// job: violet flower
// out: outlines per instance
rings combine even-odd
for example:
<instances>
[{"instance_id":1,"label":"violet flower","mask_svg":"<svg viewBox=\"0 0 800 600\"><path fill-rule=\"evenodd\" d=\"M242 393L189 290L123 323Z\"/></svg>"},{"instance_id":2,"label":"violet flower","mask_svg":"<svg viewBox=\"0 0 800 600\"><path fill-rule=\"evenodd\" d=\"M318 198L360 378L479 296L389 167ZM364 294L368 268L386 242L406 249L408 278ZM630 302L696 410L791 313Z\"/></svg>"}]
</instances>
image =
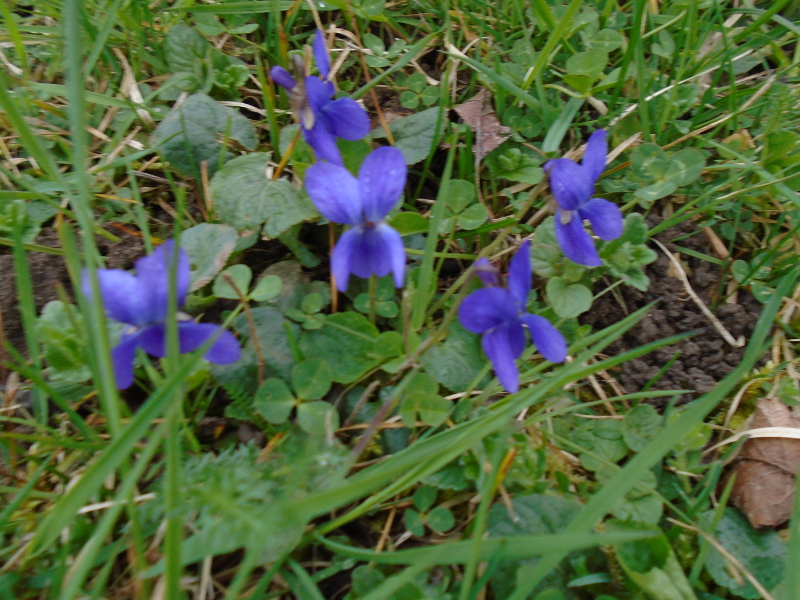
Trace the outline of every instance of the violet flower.
<instances>
[{"instance_id":1,"label":"violet flower","mask_svg":"<svg viewBox=\"0 0 800 600\"><path fill-rule=\"evenodd\" d=\"M606 130L597 130L590 136L580 165L570 159L562 158L548 161L545 165L545 169L549 174L550 186L558 204L555 221L555 233L559 244L567 258L576 263L591 267L603 265L590 234L585 230L583 221L588 219L594 232L602 239L607 241L615 239L623 233L623 220L620 210L615 204L601 198L592 198L595 183L605 169L607 151Z\"/></svg>"},{"instance_id":2,"label":"violet flower","mask_svg":"<svg viewBox=\"0 0 800 600\"><path fill-rule=\"evenodd\" d=\"M137 346L155 357L165 357L167 352L166 331L170 277L173 261L176 257L174 241L168 240L151 254L136 260L136 275L117 269L100 269L96 271L102 301L107 315L111 318L131 326L123 332L119 344L110 351L118 389L125 389L133 383L134 375L133 363ZM179 351L183 353L190 352L202 346L213 336L216 340L203 356L212 363L226 364L238 361L240 354L239 343L231 333L214 324L198 323L179 313L178 331ZM178 309L184 304L188 292L190 277L190 267L188 257L183 249L178 248L175 276ZM82 280L82 292L88 299L92 299L92 288L88 271L84 270Z\"/></svg>"},{"instance_id":3,"label":"violet flower","mask_svg":"<svg viewBox=\"0 0 800 600\"><path fill-rule=\"evenodd\" d=\"M403 286L405 265L405 252L400 234L383 221L399 201L406 183L407 169L402 152L394 147L380 147L369 154L362 163L357 179L342 166L321 162L312 165L306 172L305 184L308 193L320 213L331 222L349 225L349 229L340 237L332 253L331 269L340 291L346 291L351 273L364 279L374 275L382 277L392 272L396 288Z\"/></svg>"},{"instance_id":4,"label":"violet flower","mask_svg":"<svg viewBox=\"0 0 800 600\"><path fill-rule=\"evenodd\" d=\"M506 288L496 286L492 283L500 278L495 268L496 278L488 274L488 261L475 261L479 276L484 283L491 286L471 292L462 302L459 308L459 320L466 329L474 333L482 334L482 347L492 364L499 381L509 392L514 393L519 390L519 374L515 361L524 351L526 338L523 326L527 326L534 344L545 359L554 362L562 362L566 359L567 345L563 336L546 318L526 312L527 297L532 285L532 274L530 254L530 243L525 241L510 262Z\"/></svg>"},{"instance_id":5,"label":"violet flower","mask_svg":"<svg viewBox=\"0 0 800 600\"><path fill-rule=\"evenodd\" d=\"M301 124L304 138L314 151L317 160L324 160L337 165L343 165L342 157L336 143L337 136L350 141L363 139L370 132L370 120L365 110L351 98L332 99L335 91L333 83L329 80L330 62L322 31L317 30L313 44L313 53L320 77L306 75L302 60L299 56L293 56L295 76L291 74L285 69L276 65L269 72L275 82L289 91L292 108Z\"/></svg>"}]
</instances>

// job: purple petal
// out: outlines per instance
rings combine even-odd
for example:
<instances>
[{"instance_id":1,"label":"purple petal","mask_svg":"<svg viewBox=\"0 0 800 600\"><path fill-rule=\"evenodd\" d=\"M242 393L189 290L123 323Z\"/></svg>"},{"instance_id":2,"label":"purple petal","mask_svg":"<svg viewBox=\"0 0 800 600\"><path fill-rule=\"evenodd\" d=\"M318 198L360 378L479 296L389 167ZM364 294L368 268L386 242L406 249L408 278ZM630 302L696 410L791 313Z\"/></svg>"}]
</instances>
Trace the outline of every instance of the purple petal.
<instances>
[{"instance_id":1,"label":"purple petal","mask_svg":"<svg viewBox=\"0 0 800 600\"><path fill-rule=\"evenodd\" d=\"M477 290L468 295L461 303L458 314L461 324L468 330L474 333L482 333L510 321L516 321L518 317L517 304L510 292L504 288L494 287Z\"/></svg>"},{"instance_id":2,"label":"purple petal","mask_svg":"<svg viewBox=\"0 0 800 600\"><path fill-rule=\"evenodd\" d=\"M312 148L318 161L326 161L332 164L342 166L343 162L341 155L336 143L336 137L327 127L325 114L317 115L314 127L310 129L303 128L304 139Z\"/></svg>"},{"instance_id":3,"label":"purple petal","mask_svg":"<svg viewBox=\"0 0 800 600\"><path fill-rule=\"evenodd\" d=\"M586 169L569 159L563 158L549 161L546 166L549 170L549 178L550 186L560 207L565 210L574 210L589 199L593 192L593 181L588 178Z\"/></svg>"},{"instance_id":4,"label":"purple petal","mask_svg":"<svg viewBox=\"0 0 800 600\"><path fill-rule=\"evenodd\" d=\"M131 386L134 380L134 362L136 349L139 344L139 332L135 332L130 334L123 334L120 343L111 350L111 357L116 383L118 389L125 389Z\"/></svg>"},{"instance_id":5,"label":"purple petal","mask_svg":"<svg viewBox=\"0 0 800 600\"><path fill-rule=\"evenodd\" d=\"M296 86L296 81L288 71L282 67L276 66L270 70L270 75L273 81L287 90L291 90Z\"/></svg>"},{"instance_id":6,"label":"purple petal","mask_svg":"<svg viewBox=\"0 0 800 600\"><path fill-rule=\"evenodd\" d=\"M373 274L380 277L393 273L396 287L401 287L404 279L405 255L402 243L402 239L398 232L385 223L381 223L376 226L359 226L351 230L357 232L354 236L350 259L350 271L359 277L368 278Z\"/></svg>"},{"instance_id":7,"label":"purple petal","mask_svg":"<svg viewBox=\"0 0 800 600\"><path fill-rule=\"evenodd\" d=\"M594 132L590 137L585 148L582 164L593 185L603 172L605 170L608 151L607 140L607 131L600 129Z\"/></svg>"},{"instance_id":8,"label":"purple petal","mask_svg":"<svg viewBox=\"0 0 800 600\"><path fill-rule=\"evenodd\" d=\"M330 103L335 90L334 86L331 82L325 81L313 76L306 76L305 81L306 90L308 101L315 114L320 113L325 108L326 104Z\"/></svg>"},{"instance_id":9,"label":"purple petal","mask_svg":"<svg viewBox=\"0 0 800 600\"><path fill-rule=\"evenodd\" d=\"M523 352L525 345L525 333L519 321L512 321L484 333L482 340L482 346L484 351L489 358L494 368L496 374L501 383L509 392L514 393L519 390L518 371L515 361Z\"/></svg>"},{"instance_id":10,"label":"purple petal","mask_svg":"<svg viewBox=\"0 0 800 600\"><path fill-rule=\"evenodd\" d=\"M519 305L519 308L524 311L527 303L527 298L532 286L532 273L530 251L530 241L525 241L519 248L510 262L508 273L508 288L512 295Z\"/></svg>"},{"instance_id":11,"label":"purple petal","mask_svg":"<svg viewBox=\"0 0 800 600\"><path fill-rule=\"evenodd\" d=\"M321 214L330 221L341 224L356 225L362 221L362 214L360 194L358 181L344 167L328 163L319 162L307 169L305 181L306 189L311 199Z\"/></svg>"},{"instance_id":12,"label":"purple petal","mask_svg":"<svg viewBox=\"0 0 800 600\"><path fill-rule=\"evenodd\" d=\"M183 321L178 324L179 344L180 352L185 353L193 351L202 346L213 336L215 340L203 356L210 362L218 364L227 364L235 362L240 358L240 344L233 334L217 325L209 323L197 323L193 321Z\"/></svg>"},{"instance_id":13,"label":"purple petal","mask_svg":"<svg viewBox=\"0 0 800 600\"><path fill-rule=\"evenodd\" d=\"M562 334L545 318L537 315L525 314L520 318L527 326L529 330L534 344L540 353L546 360L556 363L564 362L567 354L567 346L566 341Z\"/></svg>"},{"instance_id":14,"label":"purple petal","mask_svg":"<svg viewBox=\"0 0 800 600\"><path fill-rule=\"evenodd\" d=\"M611 202L600 198L593 198L579 209L578 213L582 219L587 219L590 221L593 231L602 239L607 241L615 239L622 235L624 227L624 221L620 210L618 206Z\"/></svg>"},{"instance_id":15,"label":"purple petal","mask_svg":"<svg viewBox=\"0 0 800 600\"><path fill-rule=\"evenodd\" d=\"M400 199L404 189L407 173L407 168L402 153L399 149L391 147L381 147L370 153L365 159L360 167L358 179L365 218L369 222L378 222L383 220Z\"/></svg>"},{"instance_id":16,"label":"purple petal","mask_svg":"<svg viewBox=\"0 0 800 600\"><path fill-rule=\"evenodd\" d=\"M313 53L316 65L322 78L328 79L330 68L330 62L328 52L322 30L317 29L313 45Z\"/></svg>"},{"instance_id":17,"label":"purple petal","mask_svg":"<svg viewBox=\"0 0 800 600\"><path fill-rule=\"evenodd\" d=\"M159 319L160 312L155 310L149 292L133 274L117 269L98 269L96 272L102 301L106 314L114 320L133 325L142 325ZM88 270L84 270L82 274L82 291L87 300L92 301L92 289Z\"/></svg>"},{"instance_id":18,"label":"purple petal","mask_svg":"<svg viewBox=\"0 0 800 600\"><path fill-rule=\"evenodd\" d=\"M475 272L485 287L497 287L502 286L502 278L498 269L492 265L488 259L484 258L480 258L472 265Z\"/></svg>"},{"instance_id":19,"label":"purple petal","mask_svg":"<svg viewBox=\"0 0 800 600\"><path fill-rule=\"evenodd\" d=\"M150 294L150 300L153 304L150 310L156 318L151 318L146 321L151 323L163 320L167 314L169 291L169 286L172 280L172 272L174 267L174 279L176 287L177 306L181 307L184 303L188 292L190 280L190 265L188 257L184 249L175 245L173 240L168 240L163 244L155 249L153 253L136 261L135 265L140 286Z\"/></svg>"},{"instance_id":20,"label":"purple petal","mask_svg":"<svg viewBox=\"0 0 800 600\"><path fill-rule=\"evenodd\" d=\"M334 277L338 290L343 292L347 291L351 269L351 261L356 244L360 239L362 234L360 228L352 228L344 233L337 242L331 256L331 271Z\"/></svg>"},{"instance_id":21,"label":"purple petal","mask_svg":"<svg viewBox=\"0 0 800 600\"><path fill-rule=\"evenodd\" d=\"M344 139L353 141L363 139L370 131L370 119L364 108L351 98L342 98L328 102L321 110L326 115L331 130L335 135Z\"/></svg>"},{"instance_id":22,"label":"purple petal","mask_svg":"<svg viewBox=\"0 0 800 600\"><path fill-rule=\"evenodd\" d=\"M209 349L204 356L211 362L222 364L227 364L238 360L240 353L239 343L233 335L215 324L199 323L192 321L183 321L178 323L178 342L180 354L191 352L199 348L213 336L219 336ZM167 355L166 327L163 323L144 328L139 335L139 344L147 353L157 357L163 357Z\"/></svg>"},{"instance_id":23,"label":"purple petal","mask_svg":"<svg viewBox=\"0 0 800 600\"><path fill-rule=\"evenodd\" d=\"M584 228L582 220L578 214L574 212L568 224L562 223L562 216L564 211L558 210L556 214L555 232L557 240L566 257L578 264L593 267L603 265L597 252L592 238Z\"/></svg>"}]
</instances>

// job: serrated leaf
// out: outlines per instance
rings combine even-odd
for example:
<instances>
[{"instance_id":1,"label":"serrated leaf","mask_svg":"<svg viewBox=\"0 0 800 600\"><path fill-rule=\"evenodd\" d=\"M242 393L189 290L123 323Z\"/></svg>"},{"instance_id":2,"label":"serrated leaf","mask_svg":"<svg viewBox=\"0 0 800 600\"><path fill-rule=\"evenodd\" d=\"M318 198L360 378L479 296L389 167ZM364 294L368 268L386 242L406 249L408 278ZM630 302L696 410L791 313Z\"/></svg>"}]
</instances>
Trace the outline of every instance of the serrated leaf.
<instances>
[{"instance_id":1,"label":"serrated leaf","mask_svg":"<svg viewBox=\"0 0 800 600\"><path fill-rule=\"evenodd\" d=\"M82 316L75 306L66 304L60 301L50 301L43 308L41 314L36 322L36 331L44 348L44 357L48 364L47 374L50 379L72 383L82 383L91 379L91 371L88 364L85 345L83 341L85 334Z\"/></svg>"},{"instance_id":2,"label":"serrated leaf","mask_svg":"<svg viewBox=\"0 0 800 600\"><path fill-rule=\"evenodd\" d=\"M623 419L623 439L630 449L636 452L641 451L660 430L661 426L662 418L652 406L647 404L639 404L630 410Z\"/></svg>"},{"instance_id":3,"label":"serrated leaf","mask_svg":"<svg viewBox=\"0 0 800 600\"><path fill-rule=\"evenodd\" d=\"M206 162L209 176L213 176L220 164L234 157L231 151L221 148L224 140L233 140L247 149L253 149L256 144L255 132L249 120L233 109L223 106L204 94L195 94L190 96L181 104L173 108L159 124L151 137L151 143L156 146L173 168L185 176L200 178L201 163Z\"/></svg>"},{"instance_id":4,"label":"serrated leaf","mask_svg":"<svg viewBox=\"0 0 800 600\"><path fill-rule=\"evenodd\" d=\"M264 233L268 236L274 238L285 232L296 224L317 218L317 213L311 202L306 196L302 195L285 179L275 181L267 177L266 171L270 155L266 153L254 153L236 158L225 165L211 180L211 193L217 216L222 221L240 231L254 231L264 224Z\"/></svg>"},{"instance_id":5,"label":"serrated leaf","mask_svg":"<svg viewBox=\"0 0 800 600\"><path fill-rule=\"evenodd\" d=\"M542 162L527 149L518 147L507 142L486 156L486 163L491 173L497 177L509 180L532 184L538 184L543 178L545 171L539 166Z\"/></svg>"},{"instance_id":6,"label":"serrated leaf","mask_svg":"<svg viewBox=\"0 0 800 600\"><path fill-rule=\"evenodd\" d=\"M188 229L181 234L180 241L181 247L186 251L192 267L190 289L192 291L199 289L210 283L213 279L222 269L235 248L238 238L237 231L228 225L203 223Z\"/></svg>"},{"instance_id":7,"label":"serrated leaf","mask_svg":"<svg viewBox=\"0 0 800 600\"><path fill-rule=\"evenodd\" d=\"M316 359L308 359L298 364L292 369L291 378L292 387L299 398L306 400L317 400L322 398L327 394L331 387L332 383L332 375L331 370L326 361L318 358Z\"/></svg>"}]
</instances>

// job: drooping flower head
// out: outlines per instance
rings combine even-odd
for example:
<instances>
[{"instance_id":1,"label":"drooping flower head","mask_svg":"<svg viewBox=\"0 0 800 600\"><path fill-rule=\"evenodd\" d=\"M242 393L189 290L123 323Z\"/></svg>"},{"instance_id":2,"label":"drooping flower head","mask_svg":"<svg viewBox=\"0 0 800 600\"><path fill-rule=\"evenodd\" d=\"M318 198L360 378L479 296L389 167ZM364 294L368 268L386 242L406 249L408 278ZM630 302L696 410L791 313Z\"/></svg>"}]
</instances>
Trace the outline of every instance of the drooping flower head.
<instances>
[{"instance_id":1,"label":"drooping flower head","mask_svg":"<svg viewBox=\"0 0 800 600\"><path fill-rule=\"evenodd\" d=\"M477 273L487 287L471 292L462 302L459 308L459 320L467 330L482 335L482 347L492 364L499 381L509 392L514 393L519 390L519 374L515 361L523 353L526 342L524 326L528 329L534 344L545 359L554 362L562 362L566 359L567 346L564 337L546 318L526 312L527 297L532 285L532 273L530 255L530 243L525 241L510 262L506 289L494 283L499 280L499 272L494 277L489 274L489 262L476 261Z\"/></svg>"},{"instance_id":2,"label":"drooping flower head","mask_svg":"<svg viewBox=\"0 0 800 600\"><path fill-rule=\"evenodd\" d=\"M404 281L405 253L400 234L383 221L400 200L406 181L407 169L403 155L399 149L391 147L381 147L371 152L363 161L357 179L342 166L321 162L314 164L307 170L305 183L307 191L320 213L330 221L350 226L337 242L331 257L331 268L340 291L347 291L350 273L362 278L367 278L374 274L380 278L392 272L396 288L402 287Z\"/></svg>"},{"instance_id":3,"label":"drooping flower head","mask_svg":"<svg viewBox=\"0 0 800 600\"><path fill-rule=\"evenodd\" d=\"M136 261L136 275L117 269L100 269L96 271L102 301L107 315L111 318L131 326L123 332L120 343L112 349L112 361L118 389L125 389L133 383L133 364L137 346L155 357L165 357L167 352L166 331L170 278L170 274L175 260L175 279L177 303L179 308L184 304L190 284L190 269L189 260L184 250L175 246L173 240L168 240L151 254ZM216 339L204 356L208 361L220 364L232 363L239 359L240 353L239 343L231 333L214 324L196 323L187 316L179 314L178 331L180 353L190 352L202 346L212 337ZM91 301L92 293L89 272L84 270L82 280L82 292Z\"/></svg>"},{"instance_id":4,"label":"drooping flower head","mask_svg":"<svg viewBox=\"0 0 800 600\"><path fill-rule=\"evenodd\" d=\"M351 98L332 99L335 91L333 83L329 80L330 62L322 31L317 30L313 46L313 53L320 77L307 75L301 57L294 55L293 60L294 76L282 67L276 66L270 70L270 75L275 82L289 91L292 108L302 128L304 138L313 150L318 160L325 160L333 164L342 165L343 161L336 143L336 138L340 137L347 140L359 140L366 136L370 129L370 121L366 111Z\"/></svg>"},{"instance_id":5,"label":"drooping flower head","mask_svg":"<svg viewBox=\"0 0 800 600\"><path fill-rule=\"evenodd\" d=\"M576 263L592 267L602 264L590 234L584 228L584 220L588 220L594 232L602 239L607 241L615 239L623 233L623 220L619 208L609 201L593 197L595 183L605 169L607 151L606 130L597 130L590 136L580 165L567 157L548 161L544 166L549 175L550 186L558 204L555 221L555 231L558 242L567 258Z\"/></svg>"}]
</instances>

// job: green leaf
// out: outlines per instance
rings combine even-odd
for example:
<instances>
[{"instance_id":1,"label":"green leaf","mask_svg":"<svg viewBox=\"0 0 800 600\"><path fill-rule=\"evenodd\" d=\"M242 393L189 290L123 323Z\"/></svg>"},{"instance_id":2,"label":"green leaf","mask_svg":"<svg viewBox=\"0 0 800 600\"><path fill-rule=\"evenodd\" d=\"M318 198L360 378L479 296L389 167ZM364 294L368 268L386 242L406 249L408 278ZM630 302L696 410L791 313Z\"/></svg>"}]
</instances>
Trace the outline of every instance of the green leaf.
<instances>
[{"instance_id":1,"label":"green leaf","mask_svg":"<svg viewBox=\"0 0 800 600\"><path fill-rule=\"evenodd\" d=\"M705 159L703 155L699 150L692 148L688 148L679 151L671 155L670 160L664 175L665 178L679 187L685 186L698 178L705 167Z\"/></svg>"},{"instance_id":2,"label":"green leaf","mask_svg":"<svg viewBox=\"0 0 800 600\"><path fill-rule=\"evenodd\" d=\"M625 45L625 39L621 33L613 29L602 29L595 34L591 39L591 43L594 47L607 52L611 52Z\"/></svg>"},{"instance_id":3,"label":"green leaf","mask_svg":"<svg viewBox=\"0 0 800 600\"><path fill-rule=\"evenodd\" d=\"M249 120L233 109L223 106L204 94L195 94L190 96L181 104L173 108L159 124L151 137L151 143L159 148L164 157L172 167L185 176L200 178L201 162L207 162L208 175L212 177L220 165L235 155L223 147L223 140L233 140L248 149L254 149L257 140L254 129Z\"/></svg>"},{"instance_id":4,"label":"green leaf","mask_svg":"<svg viewBox=\"0 0 800 600\"><path fill-rule=\"evenodd\" d=\"M457 216L457 221L461 228L465 230L472 230L478 228L486 222L488 218L488 212L486 208L483 204L478 203L471 206Z\"/></svg>"},{"instance_id":5,"label":"green leaf","mask_svg":"<svg viewBox=\"0 0 800 600\"><path fill-rule=\"evenodd\" d=\"M459 323L453 322L448 329L448 335L446 340L435 345L423 355L421 359L425 372L429 374L440 384L454 392L464 391L486 365L486 360L480 345L480 338L464 329Z\"/></svg>"},{"instance_id":6,"label":"green leaf","mask_svg":"<svg viewBox=\"0 0 800 600\"><path fill-rule=\"evenodd\" d=\"M625 573L654 600L697 600L691 586L666 537L656 526L629 521L611 521L608 525L609 532L623 532L650 531L658 534L649 538L617 545L615 549L616 557Z\"/></svg>"},{"instance_id":7,"label":"green leaf","mask_svg":"<svg viewBox=\"0 0 800 600\"><path fill-rule=\"evenodd\" d=\"M315 401L299 404L297 411L297 418L298 424L303 431L312 435L326 435L331 434L339 428L339 415L331 404L323 401Z\"/></svg>"},{"instance_id":8,"label":"green leaf","mask_svg":"<svg viewBox=\"0 0 800 600\"><path fill-rule=\"evenodd\" d=\"M295 363L294 356L287 334L286 326L287 322L281 312L269 306L262 306L251 309L260 351L263 356L266 376L274 376L289 380L291 370ZM232 323L233 328L244 342L241 359L230 365L211 364L211 371L222 384L232 384L242 391L252 393L257 389L257 364L258 360L249 324L245 315L239 315ZM294 324L288 324L294 336L298 335L298 327Z\"/></svg>"},{"instance_id":9,"label":"green leaf","mask_svg":"<svg viewBox=\"0 0 800 600\"><path fill-rule=\"evenodd\" d=\"M744 517L735 509L725 508L722 518L712 534L719 543L759 580L767 589L771 589L783 580L787 553L787 544L775 530L754 530ZM740 576L741 585L730 573L731 565L712 545L706 566L708 572L717 584L728 589L737 596L749 600L755 600L763 596L745 578ZM711 524L714 514L714 510L701 514L701 521Z\"/></svg>"},{"instance_id":10,"label":"green leaf","mask_svg":"<svg viewBox=\"0 0 800 600\"><path fill-rule=\"evenodd\" d=\"M389 218L388 223L402 235L400 236L405 236L420 233L426 233L429 228L429 223L427 219L417 212L401 212Z\"/></svg>"},{"instance_id":11,"label":"green leaf","mask_svg":"<svg viewBox=\"0 0 800 600\"><path fill-rule=\"evenodd\" d=\"M525 535L543 535L557 533L563 530L581 510L581 505L577 500L564 498L554 494L536 494L512 499L513 514L500 501L491 507L487 521L487 530L492 538ZM495 598L509 598L516 587L518 581L524 578L531 568L542 559L534 558L523 560L509 560L501 562L490 580ZM566 596L568 579L571 571L566 561L562 561L536 588L529 598L535 598L537 594L552 589L562 591Z\"/></svg>"},{"instance_id":12,"label":"green leaf","mask_svg":"<svg viewBox=\"0 0 800 600\"><path fill-rule=\"evenodd\" d=\"M245 297L247 296L251 279L252 279L252 272L248 266L242 264L238 264L230 267L221 272L216 279L212 288L212 293L218 298L240 300L239 292Z\"/></svg>"},{"instance_id":13,"label":"green leaf","mask_svg":"<svg viewBox=\"0 0 800 600\"><path fill-rule=\"evenodd\" d=\"M472 182L461 179L451 179L447 187L447 191L445 199L446 204L454 214L460 213L473 203L477 201L477 194L475 186Z\"/></svg>"},{"instance_id":14,"label":"green leaf","mask_svg":"<svg viewBox=\"0 0 800 600\"><path fill-rule=\"evenodd\" d=\"M591 290L584 285L576 283L572 284L568 284L562 277L556 276L548 280L546 287L546 293L552 307L558 316L562 318L573 318L587 311L591 308L593 297Z\"/></svg>"},{"instance_id":15,"label":"green leaf","mask_svg":"<svg viewBox=\"0 0 800 600\"><path fill-rule=\"evenodd\" d=\"M427 523L429 527L438 533L444 533L455 527L455 519L453 514L449 509L439 506L430 511L427 515Z\"/></svg>"},{"instance_id":16,"label":"green leaf","mask_svg":"<svg viewBox=\"0 0 800 600\"><path fill-rule=\"evenodd\" d=\"M407 165L412 165L425 159L437 141L439 114L439 107L433 107L395 121L388 126L395 141L394 146L402 150ZM372 138L386 138L385 132L381 128L372 132Z\"/></svg>"},{"instance_id":17,"label":"green leaf","mask_svg":"<svg viewBox=\"0 0 800 600\"><path fill-rule=\"evenodd\" d=\"M640 188L634 192L634 196L641 199L647 203L651 203L658 199L665 197L673 193L678 187L673 181L660 181L653 184Z\"/></svg>"},{"instance_id":18,"label":"green leaf","mask_svg":"<svg viewBox=\"0 0 800 600\"><path fill-rule=\"evenodd\" d=\"M541 162L529 149L515 146L507 142L487 155L486 163L490 171L494 176L512 181L534 184L539 183L543 178L544 172L540 166Z\"/></svg>"},{"instance_id":19,"label":"green leaf","mask_svg":"<svg viewBox=\"0 0 800 600\"><path fill-rule=\"evenodd\" d=\"M591 423L591 429L578 429L573 431L571 435L573 441L591 453L580 453L581 463L587 470L596 471L606 468L606 463L615 464L627 455L629 450L623 440L621 423L617 421L603 420Z\"/></svg>"},{"instance_id":20,"label":"green leaf","mask_svg":"<svg viewBox=\"0 0 800 600\"><path fill-rule=\"evenodd\" d=\"M326 359L333 373L333 381L340 383L350 383L356 380L379 363L380 357L374 351L374 341L378 336L378 329L361 314L353 312L343 312L326 317L324 326L320 329L304 332L300 339L300 348L305 357Z\"/></svg>"},{"instance_id":21,"label":"green leaf","mask_svg":"<svg viewBox=\"0 0 800 600\"><path fill-rule=\"evenodd\" d=\"M623 419L623 439L630 449L637 452L643 449L649 442L661 429L662 418L652 406L647 404L639 404L630 410Z\"/></svg>"},{"instance_id":22,"label":"green leaf","mask_svg":"<svg viewBox=\"0 0 800 600\"><path fill-rule=\"evenodd\" d=\"M279 424L284 423L289 417L296 403L296 401L289 387L282 379L274 378L268 378L258 389L254 399L253 406L254 410L270 423Z\"/></svg>"},{"instance_id":23,"label":"green leaf","mask_svg":"<svg viewBox=\"0 0 800 600\"><path fill-rule=\"evenodd\" d=\"M332 384L332 374L330 368L325 360L317 358L318 359L308 359L298 364L292 369L291 378L292 387L299 398L306 400L318 400L324 397L330 389Z\"/></svg>"},{"instance_id":24,"label":"green leaf","mask_svg":"<svg viewBox=\"0 0 800 600\"><path fill-rule=\"evenodd\" d=\"M434 427L441 425L447 418L453 405L449 401L435 394L420 392L414 392L405 396L400 407L400 414L403 421L406 425L410 427L414 426L418 415L421 422Z\"/></svg>"},{"instance_id":25,"label":"green leaf","mask_svg":"<svg viewBox=\"0 0 800 600\"><path fill-rule=\"evenodd\" d=\"M421 512L427 512L432 507L436 500L437 494L436 489L428 485L423 485L416 490L413 496L414 507Z\"/></svg>"},{"instance_id":26,"label":"green leaf","mask_svg":"<svg viewBox=\"0 0 800 600\"><path fill-rule=\"evenodd\" d=\"M607 52L599 48L595 48L587 51L576 53L567 60L566 65L566 70L569 75L578 75L587 77L592 82L596 81L602 74L608 62L608 56Z\"/></svg>"},{"instance_id":27,"label":"green leaf","mask_svg":"<svg viewBox=\"0 0 800 600\"><path fill-rule=\"evenodd\" d=\"M228 225L218 224L202 223L186 230L182 233L180 239L181 246L186 252L192 265L190 291L200 289L212 281L214 277L225 265L236 246L238 239L237 231Z\"/></svg>"},{"instance_id":28,"label":"green leaf","mask_svg":"<svg viewBox=\"0 0 800 600\"><path fill-rule=\"evenodd\" d=\"M659 178L665 173L669 160L666 154L658 145L647 143L638 146L634 149L631 158L631 167L635 174L646 179L655 179Z\"/></svg>"},{"instance_id":29,"label":"green leaf","mask_svg":"<svg viewBox=\"0 0 800 600\"><path fill-rule=\"evenodd\" d=\"M264 233L269 237L274 238L288 230L294 225L317 218L317 212L308 198L302 195L285 179L274 181L268 177L266 171L270 155L266 153L254 153L236 158L225 165L211 180L211 193L217 217L239 231L255 231L264 223Z\"/></svg>"},{"instance_id":30,"label":"green leaf","mask_svg":"<svg viewBox=\"0 0 800 600\"><path fill-rule=\"evenodd\" d=\"M44 347L44 357L49 366L46 370L47 376L53 380L74 383L82 383L91 379L91 371L88 365L84 341L86 333L83 329L83 317L75 306L69 305L59 301L51 301L44 306L36 324L36 331Z\"/></svg>"},{"instance_id":31,"label":"green leaf","mask_svg":"<svg viewBox=\"0 0 800 600\"><path fill-rule=\"evenodd\" d=\"M201 35L186 25L178 24L169 31L166 37L164 51L169 68L175 73L174 79L180 89L190 92L200 92L207 93L213 85L213 76L211 62L208 60L212 47Z\"/></svg>"},{"instance_id":32,"label":"green leaf","mask_svg":"<svg viewBox=\"0 0 800 600\"><path fill-rule=\"evenodd\" d=\"M250 299L256 302L266 302L275 298L282 292L282 280L276 275L266 275L259 280L249 295Z\"/></svg>"},{"instance_id":33,"label":"green leaf","mask_svg":"<svg viewBox=\"0 0 800 600\"><path fill-rule=\"evenodd\" d=\"M417 537L422 537L425 533L424 522L419 512L413 509L407 509L404 514L404 524L407 530Z\"/></svg>"}]
</instances>

